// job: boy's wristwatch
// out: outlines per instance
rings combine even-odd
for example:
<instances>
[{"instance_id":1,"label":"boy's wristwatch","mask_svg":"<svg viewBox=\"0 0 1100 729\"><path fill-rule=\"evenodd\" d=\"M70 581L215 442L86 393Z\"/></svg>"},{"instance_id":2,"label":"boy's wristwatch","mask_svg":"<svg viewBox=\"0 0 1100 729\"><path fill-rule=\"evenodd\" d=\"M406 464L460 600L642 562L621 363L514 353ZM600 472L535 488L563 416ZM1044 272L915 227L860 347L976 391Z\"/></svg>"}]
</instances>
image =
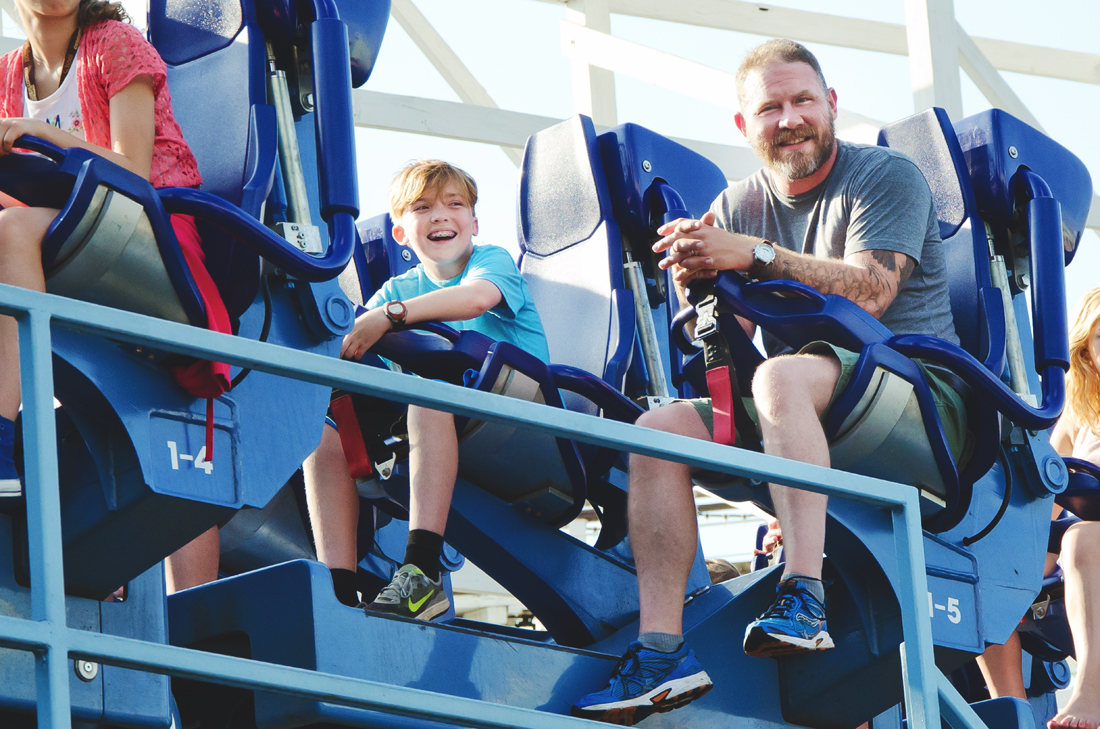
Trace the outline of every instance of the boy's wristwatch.
<instances>
[{"instance_id":1,"label":"boy's wristwatch","mask_svg":"<svg viewBox=\"0 0 1100 729\"><path fill-rule=\"evenodd\" d=\"M399 300L393 300L385 303L382 308L385 315L392 325L394 329L399 329L404 326L407 313L407 308L403 302Z\"/></svg>"},{"instance_id":2,"label":"boy's wristwatch","mask_svg":"<svg viewBox=\"0 0 1100 729\"><path fill-rule=\"evenodd\" d=\"M772 243L764 239L762 242L754 247L752 254L753 258L752 263L746 272L751 280L759 280L767 267L774 261L776 254Z\"/></svg>"}]
</instances>

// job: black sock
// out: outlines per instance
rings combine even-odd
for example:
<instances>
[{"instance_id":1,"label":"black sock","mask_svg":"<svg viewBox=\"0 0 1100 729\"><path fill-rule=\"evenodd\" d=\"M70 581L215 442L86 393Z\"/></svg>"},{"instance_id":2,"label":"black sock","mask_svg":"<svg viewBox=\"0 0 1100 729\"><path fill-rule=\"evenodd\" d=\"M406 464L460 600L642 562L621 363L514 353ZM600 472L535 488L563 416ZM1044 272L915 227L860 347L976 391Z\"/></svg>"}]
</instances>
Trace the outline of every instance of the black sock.
<instances>
[{"instance_id":1,"label":"black sock","mask_svg":"<svg viewBox=\"0 0 1100 729\"><path fill-rule=\"evenodd\" d=\"M411 564L417 567L432 581L439 581L440 565L439 561L444 537L429 530L415 529L410 531L404 560L404 564Z\"/></svg>"},{"instance_id":2,"label":"black sock","mask_svg":"<svg viewBox=\"0 0 1100 729\"><path fill-rule=\"evenodd\" d=\"M356 571L336 568L330 570L335 594L339 602L350 607L356 607L360 603L356 587Z\"/></svg>"}]
</instances>

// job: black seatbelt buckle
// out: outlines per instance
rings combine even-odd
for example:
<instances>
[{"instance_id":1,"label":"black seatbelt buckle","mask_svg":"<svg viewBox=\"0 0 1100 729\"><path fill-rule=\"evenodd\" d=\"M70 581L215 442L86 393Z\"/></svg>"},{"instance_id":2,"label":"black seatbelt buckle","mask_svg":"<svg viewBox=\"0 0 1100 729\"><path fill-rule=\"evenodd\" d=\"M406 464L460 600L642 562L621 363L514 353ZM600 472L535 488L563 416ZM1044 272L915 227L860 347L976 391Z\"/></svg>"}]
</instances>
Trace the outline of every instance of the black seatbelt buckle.
<instances>
[{"instance_id":1,"label":"black seatbelt buckle","mask_svg":"<svg viewBox=\"0 0 1100 729\"><path fill-rule=\"evenodd\" d=\"M717 297L712 294L707 296L695 306L696 315L695 336L696 341L701 340L716 334L719 330L719 326L716 314L718 303Z\"/></svg>"}]
</instances>

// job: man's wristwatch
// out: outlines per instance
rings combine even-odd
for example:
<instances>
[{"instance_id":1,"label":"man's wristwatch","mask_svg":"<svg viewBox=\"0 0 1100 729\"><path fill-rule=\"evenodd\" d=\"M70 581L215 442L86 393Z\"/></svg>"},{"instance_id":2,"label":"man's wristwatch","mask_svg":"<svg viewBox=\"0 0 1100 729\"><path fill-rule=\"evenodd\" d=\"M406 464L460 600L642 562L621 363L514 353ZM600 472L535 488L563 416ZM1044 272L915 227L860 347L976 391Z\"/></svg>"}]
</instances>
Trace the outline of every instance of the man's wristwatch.
<instances>
[{"instance_id":1,"label":"man's wristwatch","mask_svg":"<svg viewBox=\"0 0 1100 729\"><path fill-rule=\"evenodd\" d=\"M776 254L772 243L765 240L753 247L753 259L752 263L746 272L751 280L756 280L761 279L767 267L774 261Z\"/></svg>"},{"instance_id":2,"label":"man's wristwatch","mask_svg":"<svg viewBox=\"0 0 1100 729\"><path fill-rule=\"evenodd\" d=\"M399 300L393 300L385 303L382 308L385 315L392 325L393 329L400 329L404 326L407 314L407 308L403 302Z\"/></svg>"}]
</instances>

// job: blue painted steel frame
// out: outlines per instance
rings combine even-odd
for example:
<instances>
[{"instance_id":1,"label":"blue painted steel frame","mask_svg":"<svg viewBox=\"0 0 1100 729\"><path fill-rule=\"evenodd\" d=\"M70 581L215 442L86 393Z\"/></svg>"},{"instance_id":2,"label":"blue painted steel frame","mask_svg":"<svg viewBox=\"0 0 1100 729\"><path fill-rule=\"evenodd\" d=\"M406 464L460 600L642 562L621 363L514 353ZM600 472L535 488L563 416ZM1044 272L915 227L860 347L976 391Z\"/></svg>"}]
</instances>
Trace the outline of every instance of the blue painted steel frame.
<instances>
[{"instance_id":1,"label":"blue painted steel frame","mask_svg":"<svg viewBox=\"0 0 1100 729\"><path fill-rule=\"evenodd\" d=\"M592 726L577 719L511 707L71 629L65 620L51 350L51 326L58 326L315 383L488 420L544 429L557 436L843 498L890 510L899 571L898 592L904 634L902 669L910 728L939 729L941 716L957 729L978 729L984 725L936 668L927 605L927 580L917 491L901 485L647 429L422 379L411 389L407 375L212 332L77 301L0 285L0 314L15 316L19 326L33 621L0 616L0 645L36 653L38 724L41 729L70 728L69 658L86 658L113 665L353 705L441 723L499 727Z\"/></svg>"}]
</instances>

